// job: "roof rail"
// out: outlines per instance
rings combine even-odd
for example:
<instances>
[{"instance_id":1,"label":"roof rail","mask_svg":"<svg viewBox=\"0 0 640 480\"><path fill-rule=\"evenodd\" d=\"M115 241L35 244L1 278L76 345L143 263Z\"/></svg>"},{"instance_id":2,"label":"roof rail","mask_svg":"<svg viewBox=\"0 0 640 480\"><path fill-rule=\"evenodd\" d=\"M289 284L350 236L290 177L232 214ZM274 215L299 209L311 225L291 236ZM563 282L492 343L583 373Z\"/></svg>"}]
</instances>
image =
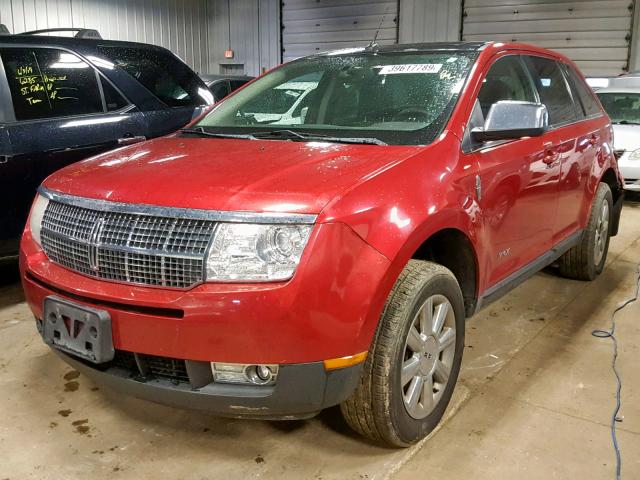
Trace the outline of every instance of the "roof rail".
<instances>
[{"instance_id":1,"label":"roof rail","mask_svg":"<svg viewBox=\"0 0 640 480\"><path fill-rule=\"evenodd\" d=\"M102 38L98 31L94 29L78 28L51 28L49 29L45 29L29 31L18 34L19 35L37 35L49 33L60 32L77 32L74 36L75 38L90 39L102 39Z\"/></svg>"},{"instance_id":2,"label":"roof rail","mask_svg":"<svg viewBox=\"0 0 640 480\"><path fill-rule=\"evenodd\" d=\"M9 35L11 34L7 27L3 24L0 24L0 35Z\"/></svg>"}]
</instances>

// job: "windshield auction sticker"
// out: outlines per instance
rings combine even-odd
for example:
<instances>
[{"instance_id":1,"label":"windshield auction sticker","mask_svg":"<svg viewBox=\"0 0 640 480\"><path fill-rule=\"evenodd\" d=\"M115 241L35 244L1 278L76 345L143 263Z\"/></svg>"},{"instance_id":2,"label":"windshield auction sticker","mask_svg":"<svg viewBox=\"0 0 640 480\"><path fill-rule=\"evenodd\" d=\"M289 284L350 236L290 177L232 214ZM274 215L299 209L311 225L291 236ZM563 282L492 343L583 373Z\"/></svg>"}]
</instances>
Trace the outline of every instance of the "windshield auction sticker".
<instances>
[{"instance_id":1,"label":"windshield auction sticker","mask_svg":"<svg viewBox=\"0 0 640 480\"><path fill-rule=\"evenodd\" d=\"M382 66L379 73L380 75L395 74L404 74L427 73L438 73L443 65L441 64L401 64L399 65L388 65Z\"/></svg>"}]
</instances>

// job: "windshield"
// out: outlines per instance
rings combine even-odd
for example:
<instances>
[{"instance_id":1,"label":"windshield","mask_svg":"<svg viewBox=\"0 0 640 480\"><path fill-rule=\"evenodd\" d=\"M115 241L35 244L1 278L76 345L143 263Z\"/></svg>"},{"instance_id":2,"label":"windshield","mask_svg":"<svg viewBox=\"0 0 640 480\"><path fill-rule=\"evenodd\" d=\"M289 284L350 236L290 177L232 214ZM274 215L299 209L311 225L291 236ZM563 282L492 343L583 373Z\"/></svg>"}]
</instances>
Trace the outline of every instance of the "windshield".
<instances>
[{"instance_id":1,"label":"windshield","mask_svg":"<svg viewBox=\"0 0 640 480\"><path fill-rule=\"evenodd\" d=\"M477 52L440 52L397 53L363 52L355 54L327 55L306 58L291 62L262 77L222 102L195 126L211 133L242 134L286 130L302 134L327 135L336 138L373 138L389 144L426 144L432 142L445 126Z\"/></svg>"},{"instance_id":2,"label":"windshield","mask_svg":"<svg viewBox=\"0 0 640 480\"><path fill-rule=\"evenodd\" d=\"M305 94L317 86L317 82L287 82L273 89L267 91L247 102L244 107L245 112L249 114L263 114L275 116L276 121L282 120L282 115L288 112L297 103L303 99Z\"/></svg>"},{"instance_id":3,"label":"windshield","mask_svg":"<svg viewBox=\"0 0 640 480\"><path fill-rule=\"evenodd\" d=\"M621 123L640 124L640 93L597 93L598 96L605 110L611 119L613 123Z\"/></svg>"}]
</instances>

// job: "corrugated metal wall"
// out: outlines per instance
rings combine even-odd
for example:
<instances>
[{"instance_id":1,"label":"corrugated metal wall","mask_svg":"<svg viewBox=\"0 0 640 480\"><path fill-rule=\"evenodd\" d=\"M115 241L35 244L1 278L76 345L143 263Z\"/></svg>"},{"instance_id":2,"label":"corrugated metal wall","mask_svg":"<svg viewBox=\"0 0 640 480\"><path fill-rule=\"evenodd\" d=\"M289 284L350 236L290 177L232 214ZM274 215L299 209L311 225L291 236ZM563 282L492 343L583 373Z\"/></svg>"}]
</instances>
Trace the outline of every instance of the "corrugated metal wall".
<instances>
[{"instance_id":1,"label":"corrugated metal wall","mask_svg":"<svg viewBox=\"0 0 640 480\"><path fill-rule=\"evenodd\" d=\"M632 39L631 39L630 62L630 71L640 71L640 2L636 1L636 6L634 14Z\"/></svg>"},{"instance_id":2,"label":"corrugated metal wall","mask_svg":"<svg viewBox=\"0 0 640 480\"><path fill-rule=\"evenodd\" d=\"M628 66L633 8L633 0L582 0L574 1L536 0L510 0L506 5L501 0L466 0L464 4L463 40L476 40L520 41L534 44L561 52L576 62L586 75L616 75L622 73ZM635 37L640 34L636 25Z\"/></svg>"},{"instance_id":3,"label":"corrugated metal wall","mask_svg":"<svg viewBox=\"0 0 640 480\"><path fill-rule=\"evenodd\" d=\"M260 69L268 69L278 65L281 61L281 19L280 0L259 0L259 21L260 41L259 45L260 51Z\"/></svg>"},{"instance_id":4,"label":"corrugated metal wall","mask_svg":"<svg viewBox=\"0 0 640 480\"><path fill-rule=\"evenodd\" d=\"M194 70L202 72L208 70L209 50L207 19L207 0L0 0L0 22L6 25L13 34L30 30L61 27L95 28L107 39L136 41L160 45L170 49L188 63Z\"/></svg>"},{"instance_id":5,"label":"corrugated metal wall","mask_svg":"<svg viewBox=\"0 0 640 480\"><path fill-rule=\"evenodd\" d=\"M413 43L439 41L456 41L460 39L461 21L461 0L400 0L400 10L399 39L400 43Z\"/></svg>"},{"instance_id":6,"label":"corrugated metal wall","mask_svg":"<svg viewBox=\"0 0 640 480\"><path fill-rule=\"evenodd\" d=\"M382 45L396 43L398 32L397 24L398 6L397 0L351 0L347 1L337 0L282 0L283 58L286 61L299 57L325 51L366 45L372 41L378 29L377 42Z\"/></svg>"},{"instance_id":7,"label":"corrugated metal wall","mask_svg":"<svg viewBox=\"0 0 640 480\"><path fill-rule=\"evenodd\" d=\"M243 73L251 75L258 75L264 69L268 69L280 63L280 0L209 0L208 7L209 41L209 73ZM224 53L227 48L231 48L234 52L234 58L229 59L224 58Z\"/></svg>"}]
</instances>

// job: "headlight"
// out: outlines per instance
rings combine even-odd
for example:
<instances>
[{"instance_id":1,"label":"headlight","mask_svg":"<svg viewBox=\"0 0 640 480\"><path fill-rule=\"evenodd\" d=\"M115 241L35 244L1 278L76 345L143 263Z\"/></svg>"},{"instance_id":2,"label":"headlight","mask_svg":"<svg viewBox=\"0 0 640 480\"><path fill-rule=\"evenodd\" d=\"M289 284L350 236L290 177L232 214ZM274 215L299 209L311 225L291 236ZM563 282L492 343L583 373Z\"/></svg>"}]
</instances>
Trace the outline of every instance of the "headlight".
<instances>
[{"instance_id":1,"label":"headlight","mask_svg":"<svg viewBox=\"0 0 640 480\"><path fill-rule=\"evenodd\" d=\"M40 236L41 226L44 214L49 202L49 200L38 193L35 199L31 209L29 220L29 226L31 233L32 237L37 244L41 246L41 240Z\"/></svg>"},{"instance_id":2,"label":"headlight","mask_svg":"<svg viewBox=\"0 0 640 480\"><path fill-rule=\"evenodd\" d=\"M217 228L210 248L206 264L206 280L211 281L275 281L288 279L294 274L312 229L312 225L220 223Z\"/></svg>"},{"instance_id":3,"label":"headlight","mask_svg":"<svg viewBox=\"0 0 640 480\"><path fill-rule=\"evenodd\" d=\"M629 159L631 161L640 161L640 149L636 149L630 154Z\"/></svg>"}]
</instances>

